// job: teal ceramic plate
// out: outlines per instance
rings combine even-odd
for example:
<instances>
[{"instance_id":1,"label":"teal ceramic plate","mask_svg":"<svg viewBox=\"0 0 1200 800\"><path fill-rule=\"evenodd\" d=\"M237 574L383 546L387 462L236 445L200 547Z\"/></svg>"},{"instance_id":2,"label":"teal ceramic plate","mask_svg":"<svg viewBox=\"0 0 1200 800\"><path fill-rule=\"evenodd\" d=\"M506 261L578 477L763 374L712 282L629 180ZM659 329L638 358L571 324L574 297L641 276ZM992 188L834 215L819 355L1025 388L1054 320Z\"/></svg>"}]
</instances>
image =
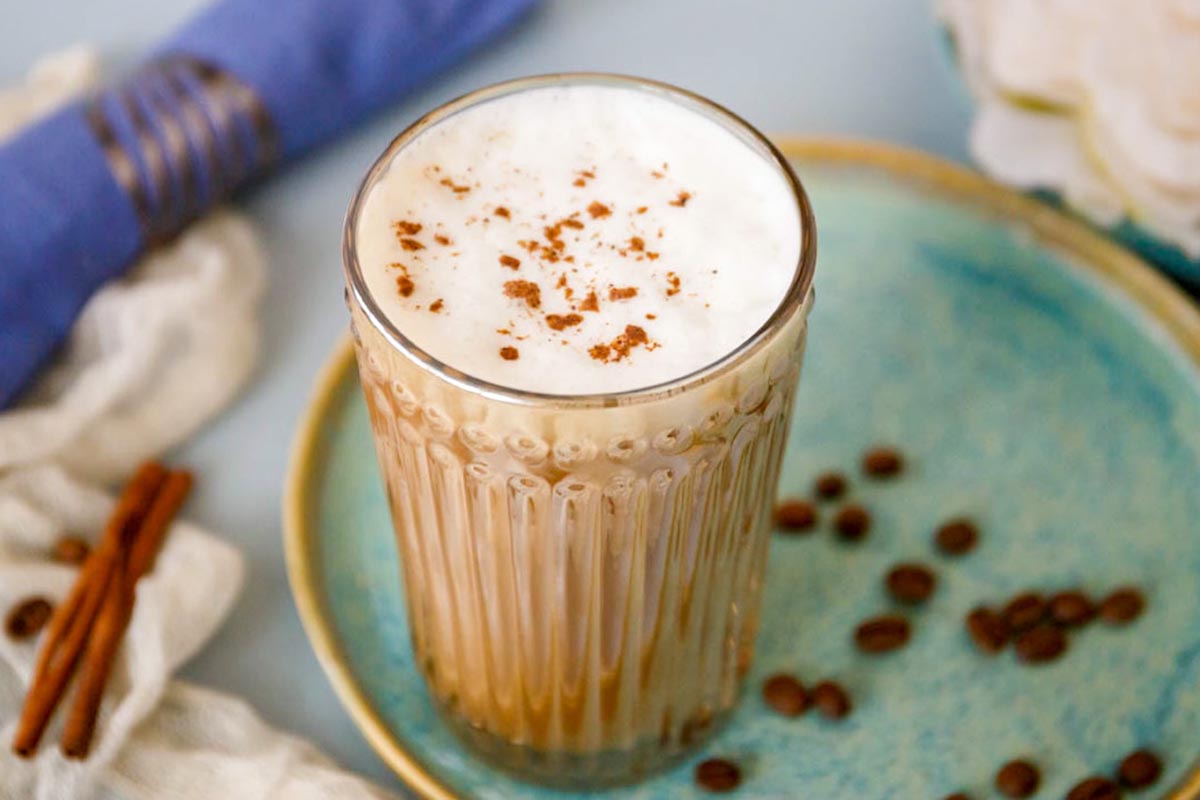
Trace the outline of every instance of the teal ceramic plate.
<instances>
[{"instance_id":1,"label":"teal ceramic plate","mask_svg":"<svg viewBox=\"0 0 1200 800\"><path fill-rule=\"evenodd\" d=\"M933 158L874 145L828 142L784 142L816 206L820 248L809 348L780 490L804 495L818 471L840 467L853 476L852 494L876 515L872 536L858 547L840 546L827 531L773 542L759 652L733 720L693 760L644 783L604 795L642 800L693 797L692 765L711 754L735 758L746 771L739 798L939 798L955 790L987 798L995 768L1012 757L1032 756L1044 770L1043 798L1059 797L1089 773L1110 773L1123 754L1143 745L1164 755L1167 774L1149 796L1196 797L1200 728L1200 317L1189 301L1133 256L1046 207ZM296 446L287 501L286 544L295 599L313 644L339 695L378 753L417 794L433 798L548 798L568 796L522 784L473 759L438 720L411 658L397 558L350 350L344 343L326 371ZM1073 637L1066 658L1045 667L1021 666L1011 656L981 657L968 643L961 620L978 603L997 603L1021 589L1081 587L1097 595L1123 582L1146 587L1149 603L1143 618L1121 631L1094 625ZM900 560L929 561L941 579L928 607L910 613L916 632L908 648L871 659L855 652L850 634L858 620L889 608L879 583L887 567ZM784 669L809 682L834 677L852 691L856 710L843 722L774 716L758 697L762 678ZM959 513L976 518L984 534L977 552L952 561L936 556L929 541L936 523ZM902 446L912 466L901 480L876 485L859 481L855 465L861 449L878 441Z\"/></svg>"}]
</instances>

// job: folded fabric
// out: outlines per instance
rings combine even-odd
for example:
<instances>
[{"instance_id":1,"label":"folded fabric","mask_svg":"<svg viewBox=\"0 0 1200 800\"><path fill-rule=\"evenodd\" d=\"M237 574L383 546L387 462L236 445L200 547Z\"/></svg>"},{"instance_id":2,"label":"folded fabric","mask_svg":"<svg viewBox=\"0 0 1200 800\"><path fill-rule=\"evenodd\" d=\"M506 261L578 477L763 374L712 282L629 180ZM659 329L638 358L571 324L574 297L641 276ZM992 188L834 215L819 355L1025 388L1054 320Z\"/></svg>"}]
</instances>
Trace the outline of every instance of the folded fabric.
<instances>
[{"instance_id":1,"label":"folded fabric","mask_svg":"<svg viewBox=\"0 0 1200 800\"><path fill-rule=\"evenodd\" d=\"M0 147L0 403L7 408L63 339L83 304L102 284L121 274L148 245L167 239L228 194L280 164L333 137L455 61L517 19L535 0L280 0L219 0L168 41L147 63L119 86L64 108Z\"/></svg>"}]
</instances>

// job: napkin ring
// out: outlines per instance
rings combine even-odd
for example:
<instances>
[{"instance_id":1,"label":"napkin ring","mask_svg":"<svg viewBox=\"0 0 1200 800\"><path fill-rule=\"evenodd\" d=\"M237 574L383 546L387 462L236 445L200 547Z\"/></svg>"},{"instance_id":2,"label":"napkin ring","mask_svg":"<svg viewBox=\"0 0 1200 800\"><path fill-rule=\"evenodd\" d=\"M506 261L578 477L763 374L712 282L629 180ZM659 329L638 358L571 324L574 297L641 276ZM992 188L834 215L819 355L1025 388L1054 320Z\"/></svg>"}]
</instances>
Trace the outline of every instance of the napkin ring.
<instances>
[{"instance_id":1,"label":"napkin ring","mask_svg":"<svg viewBox=\"0 0 1200 800\"><path fill-rule=\"evenodd\" d=\"M187 56L170 56L150 62L121 84L96 95L86 108L89 122L102 147L114 177L129 194L149 245L165 241L268 167L278 156L278 136L262 100L253 89L221 69Z\"/></svg>"}]
</instances>

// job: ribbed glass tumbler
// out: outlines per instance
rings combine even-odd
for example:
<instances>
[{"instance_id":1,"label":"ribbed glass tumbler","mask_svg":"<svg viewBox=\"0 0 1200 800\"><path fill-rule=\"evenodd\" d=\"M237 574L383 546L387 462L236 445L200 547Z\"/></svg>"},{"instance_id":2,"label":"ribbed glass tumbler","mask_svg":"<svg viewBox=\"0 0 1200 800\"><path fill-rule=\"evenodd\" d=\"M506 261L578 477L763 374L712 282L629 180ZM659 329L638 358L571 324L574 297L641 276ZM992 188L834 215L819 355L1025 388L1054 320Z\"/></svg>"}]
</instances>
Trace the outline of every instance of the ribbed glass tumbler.
<instances>
[{"instance_id":1,"label":"ribbed glass tumbler","mask_svg":"<svg viewBox=\"0 0 1200 800\"><path fill-rule=\"evenodd\" d=\"M430 114L396 139L368 175L348 215L344 250L350 310L360 372L398 543L414 653L443 717L476 751L505 768L546 783L586 788L634 780L679 756L709 733L731 708L752 656L769 541L772 503L804 348L816 234L808 199L782 156L745 122L703 99L660 84L613 76L565 75L512 82L471 94ZM793 285L755 336L714 364L665 384L612 395L559 396L530 393L481 382L429 357L381 314L366 288L356 256L354 234L359 203L396 150L439 119L488 98L556 81L609 82L663 94L725 125L776 166L794 188L803 237Z\"/></svg>"}]
</instances>

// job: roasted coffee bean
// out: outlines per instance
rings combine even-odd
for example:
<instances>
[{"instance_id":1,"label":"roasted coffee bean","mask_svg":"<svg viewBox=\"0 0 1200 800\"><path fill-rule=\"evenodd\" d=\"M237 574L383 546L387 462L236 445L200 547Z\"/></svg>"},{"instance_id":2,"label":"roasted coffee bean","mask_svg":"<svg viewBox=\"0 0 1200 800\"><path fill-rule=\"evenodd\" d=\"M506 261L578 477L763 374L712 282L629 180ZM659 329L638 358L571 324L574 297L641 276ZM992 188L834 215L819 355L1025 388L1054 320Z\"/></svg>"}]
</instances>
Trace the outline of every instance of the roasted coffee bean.
<instances>
[{"instance_id":1,"label":"roasted coffee bean","mask_svg":"<svg viewBox=\"0 0 1200 800\"><path fill-rule=\"evenodd\" d=\"M944 800L971 800L970 796L966 794L961 792L956 793L952 794L945 797Z\"/></svg>"},{"instance_id":2,"label":"roasted coffee bean","mask_svg":"<svg viewBox=\"0 0 1200 800\"><path fill-rule=\"evenodd\" d=\"M978 539L978 529L970 520L963 518L948 520L935 531L934 541L937 548L942 554L953 556L965 554L973 550L976 546Z\"/></svg>"},{"instance_id":3,"label":"roasted coffee bean","mask_svg":"<svg viewBox=\"0 0 1200 800\"><path fill-rule=\"evenodd\" d=\"M51 558L59 563L75 565L81 565L87 558L90 552L90 546L88 542L78 537L67 536L59 539L55 544L51 552Z\"/></svg>"},{"instance_id":4,"label":"roasted coffee bean","mask_svg":"<svg viewBox=\"0 0 1200 800\"><path fill-rule=\"evenodd\" d=\"M1135 587L1121 587L1112 593L1102 601L1099 607L1099 614L1102 620L1109 625L1120 626L1128 624L1140 616L1144 609L1145 603L1142 593Z\"/></svg>"},{"instance_id":5,"label":"roasted coffee bean","mask_svg":"<svg viewBox=\"0 0 1200 800\"><path fill-rule=\"evenodd\" d=\"M1026 592L1016 596L1000 611L1011 631L1017 632L1030 628L1043 620L1047 613L1047 604L1040 594L1032 592Z\"/></svg>"},{"instance_id":6,"label":"roasted coffee bean","mask_svg":"<svg viewBox=\"0 0 1200 800\"><path fill-rule=\"evenodd\" d=\"M1077 628L1081 625L1085 625L1096 618L1096 606L1087 595L1082 592L1073 589L1069 591L1059 593L1050 598L1049 606L1050 618L1065 628Z\"/></svg>"},{"instance_id":7,"label":"roasted coffee bean","mask_svg":"<svg viewBox=\"0 0 1200 800\"><path fill-rule=\"evenodd\" d=\"M824 717L831 719L838 720L848 716L852 709L852 702L846 690L838 683L831 681L824 681L817 684L811 692L811 699L814 706Z\"/></svg>"},{"instance_id":8,"label":"roasted coffee bean","mask_svg":"<svg viewBox=\"0 0 1200 800\"><path fill-rule=\"evenodd\" d=\"M966 627L971 638L977 648L986 654L993 655L999 652L1004 648L1008 641L1010 633L1009 626L1002 617L986 607L978 607L968 614L966 621Z\"/></svg>"},{"instance_id":9,"label":"roasted coffee bean","mask_svg":"<svg viewBox=\"0 0 1200 800\"><path fill-rule=\"evenodd\" d=\"M913 563L896 565L886 576L885 583L888 593L898 602L908 604L918 604L923 602L931 596L936 587L936 576L930 569L922 565Z\"/></svg>"},{"instance_id":10,"label":"roasted coffee bean","mask_svg":"<svg viewBox=\"0 0 1200 800\"><path fill-rule=\"evenodd\" d=\"M1006 764L997 772L994 782L995 788L1002 794L1010 798L1028 798L1034 794L1040 784L1040 774L1036 766L1025 760L1015 760Z\"/></svg>"},{"instance_id":11,"label":"roasted coffee bean","mask_svg":"<svg viewBox=\"0 0 1200 800\"><path fill-rule=\"evenodd\" d=\"M762 695L765 702L779 714L790 717L795 717L802 714L807 710L809 703L808 695L802 684L793 676L785 674L776 674L767 679L764 683L762 689Z\"/></svg>"},{"instance_id":12,"label":"roasted coffee bean","mask_svg":"<svg viewBox=\"0 0 1200 800\"><path fill-rule=\"evenodd\" d=\"M732 791L737 788L741 781L741 773L739 767L734 763L728 760L719 758L711 758L699 763L694 770L695 782L702 788L710 792L719 793L724 793Z\"/></svg>"},{"instance_id":13,"label":"roasted coffee bean","mask_svg":"<svg viewBox=\"0 0 1200 800\"><path fill-rule=\"evenodd\" d=\"M795 499L782 502L776 507L775 518L777 526L784 531L790 533L804 533L811 532L817 524L818 520L817 510L809 501Z\"/></svg>"},{"instance_id":14,"label":"roasted coffee bean","mask_svg":"<svg viewBox=\"0 0 1200 800\"><path fill-rule=\"evenodd\" d=\"M868 511L860 505L850 504L841 508L835 517L834 526L840 538L849 542L856 542L861 540L868 534L871 524L871 517Z\"/></svg>"},{"instance_id":15,"label":"roasted coffee bean","mask_svg":"<svg viewBox=\"0 0 1200 800\"><path fill-rule=\"evenodd\" d=\"M857 627L854 634L855 643L862 652L872 654L886 653L902 647L908 642L911 632L909 623L905 618L894 615L884 615L866 620Z\"/></svg>"},{"instance_id":16,"label":"roasted coffee bean","mask_svg":"<svg viewBox=\"0 0 1200 800\"><path fill-rule=\"evenodd\" d=\"M1120 800L1121 790L1112 780L1099 776L1092 776L1081 781L1069 790L1065 800Z\"/></svg>"},{"instance_id":17,"label":"roasted coffee bean","mask_svg":"<svg viewBox=\"0 0 1200 800\"><path fill-rule=\"evenodd\" d=\"M814 486L814 491L817 497L823 500L830 500L839 498L846 492L847 482L844 476L838 472L826 472L817 477Z\"/></svg>"},{"instance_id":18,"label":"roasted coffee bean","mask_svg":"<svg viewBox=\"0 0 1200 800\"><path fill-rule=\"evenodd\" d=\"M49 620L52 614L53 608L50 602L42 597L35 596L24 599L11 608L6 618L5 625L6 635L15 640L25 640L37 635Z\"/></svg>"},{"instance_id":19,"label":"roasted coffee bean","mask_svg":"<svg viewBox=\"0 0 1200 800\"><path fill-rule=\"evenodd\" d=\"M1144 749L1133 752L1123 759L1118 769L1118 779L1121 785L1131 789L1140 789L1151 785L1159 779L1162 771L1162 761L1153 753Z\"/></svg>"},{"instance_id":20,"label":"roasted coffee bean","mask_svg":"<svg viewBox=\"0 0 1200 800\"><path fill-rule=\"evenodd\" d=\"M1016 654L1021 661L1032 664L1044 663L1055 660L1063 655L1067 648L1067 641L1065 633L1059 628L1049 623L1042 623L1018 635L1014 643Z\"/></svg>"},{"instance_id":21,"label":"roasted coffee bean","mask_svg":"<svg viewBox=\"0 0 1200 800\"><path fill-rule=\"evenodd\" d=\"M863 473L873 478L890 478L902 473L904 466L903 457L899 451L891 447L881 446L870 449L863 455L861 466Z\"/></svg>"}]
</instances>

